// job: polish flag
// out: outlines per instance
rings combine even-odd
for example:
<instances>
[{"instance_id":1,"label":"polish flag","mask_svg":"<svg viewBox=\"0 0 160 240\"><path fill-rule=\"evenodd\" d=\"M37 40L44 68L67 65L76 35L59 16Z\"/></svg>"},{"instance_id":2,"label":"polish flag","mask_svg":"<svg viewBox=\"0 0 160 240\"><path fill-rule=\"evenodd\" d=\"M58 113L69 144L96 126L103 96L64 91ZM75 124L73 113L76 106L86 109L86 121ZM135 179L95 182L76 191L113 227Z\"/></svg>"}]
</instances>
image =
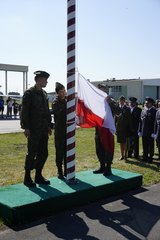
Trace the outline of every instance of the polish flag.
<instances>
[{"instance_id":1,"label":"polish flag","mask_svg":"<svg viewBox=\"0 0 160 240\"><path fill-rule=\"evenodd\" d=\"M77 109L76 113L78 118L78 124L83 128L88 128L97 127L99 132L100 139L103 146L110 154L113 154L114 150L114 141L115 125L111 110L109 105L106 100L107 94L96 87L90 82L81 75L79 73L78 78L77 88L78 92L78 98Z\"/></svg>"}]
</instances>

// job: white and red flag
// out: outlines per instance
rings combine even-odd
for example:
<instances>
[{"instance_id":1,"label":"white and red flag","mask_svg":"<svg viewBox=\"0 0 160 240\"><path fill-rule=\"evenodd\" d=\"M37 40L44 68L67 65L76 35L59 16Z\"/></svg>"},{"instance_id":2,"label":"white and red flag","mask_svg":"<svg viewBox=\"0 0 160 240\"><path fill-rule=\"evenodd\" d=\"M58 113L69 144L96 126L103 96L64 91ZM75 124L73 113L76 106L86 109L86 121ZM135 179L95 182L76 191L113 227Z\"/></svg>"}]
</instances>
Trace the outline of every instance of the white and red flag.
<instances>
[{"instance_id":1,"label":"white and red flag","mask_svg":"<svg viewBox=\"0 0 160 240\"><path fill-rule=\"evenodd\" d=\"M77 87L78 95L77 109L76 113L78 118L79 125L83 128L88 128L97 127L98 129L102 145L109 153L113 154L114 150L114 141L115 125L112 113L109 105L106 100L107 94L96 87L88 80L83 77L83 76L79 74L78 77Z\"/></svg>"}]
</instances>

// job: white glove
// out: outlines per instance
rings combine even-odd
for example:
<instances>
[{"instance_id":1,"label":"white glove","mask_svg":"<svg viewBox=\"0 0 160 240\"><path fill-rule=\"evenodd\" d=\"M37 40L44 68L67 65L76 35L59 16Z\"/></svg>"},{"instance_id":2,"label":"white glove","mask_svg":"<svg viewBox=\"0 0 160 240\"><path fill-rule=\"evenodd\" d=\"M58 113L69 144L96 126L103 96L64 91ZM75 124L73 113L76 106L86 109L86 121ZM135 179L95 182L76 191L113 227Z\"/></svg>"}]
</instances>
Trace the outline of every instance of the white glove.
<instances>
[{"instance_id":1,"label":"white glove","mask_svg":"<svg viewBox=\"0 0 160 240\"><path fill-rule=\"evenodd\" d=\"M157 138L157 134L152 133L151 136L153 138L156 140Z\"/></svg>"},{"instance_id":2,"label":"white glove","mask_svg":"<svg viewBox=\"0 0 160 240\"><path fill-rule=\"evenodd\" d=\"M77 116L75 116L75 121L76 125L79 125L79 117Z\"/></svg>"},{"instance_id":3,"label":"white glove","mask_svg":"<svg viewBox=\"0 0 160 240\"><path fill-rule=\"evenodd\" d=\"M157 134L152 133L151 136L151 137L155 139L156 135Z\"/></svg>"},{"instance_id":4,"label":"white glove","mask_svg":"<svg viewBox=\"0 0 160 240\"><path fill-rule=\"evenodd\" d=\"M138 136L141 137L142 135L142 133L140 132L138 132Z\"/></svg>"}]
</instances>

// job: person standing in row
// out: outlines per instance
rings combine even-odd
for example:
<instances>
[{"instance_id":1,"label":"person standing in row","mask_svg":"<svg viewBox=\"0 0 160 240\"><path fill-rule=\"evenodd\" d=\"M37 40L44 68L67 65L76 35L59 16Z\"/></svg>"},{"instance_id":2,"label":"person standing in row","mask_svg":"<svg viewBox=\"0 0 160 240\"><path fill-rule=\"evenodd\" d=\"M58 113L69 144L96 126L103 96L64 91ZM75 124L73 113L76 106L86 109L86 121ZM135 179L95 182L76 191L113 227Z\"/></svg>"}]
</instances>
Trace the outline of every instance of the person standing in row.
<instances>
[{"instance_id":1,"label":"person standing in row","mask_svg":"<svg viewBox=\"0 0 160 240\"><path fill-rule=\"evenodd\" d=\"M127 158L127 154L128 148L127 150L128 145L127 140L128 142L128 137L131 136L131 128L132 130L131 123L131 114L130 109L125 103L125 98L124 96L120 96L119 101L119 106L121 110L119 114L116 114L115 120L116 124L116 130L117 138L117 142L121 144L120 145L121 156L119 160L122 160Z\"/></svg>"},{"instance_id":2,"label":"person standing in row","mask_svg":"<svg viewBox=\"0 0 160 240\"><path fill-rule=\"evenodd\" d=\"M56 154L56 164L58 172L58 178L60 179L64 179L64 176L66 176L66 106L67 102L66 101L66 93L65 88L62 84L58 83L56 83L56 87L55 90L57 94L57 98L55 100L52 104L52 111L54 115L54 120L55 124L54 133L55 144ZM63 164L64 166L64 171L63 168Z\"/></svg>"},{"instance_id":3,"label":"person standing in row","mask_svg":"<svg viewBox=\"0 0 160 240\"><path fill-rule=\"evenodd\" d=\"M154 104L154 100L152 98L146 97L145 101L145 105L144 108L141 113L141 119L138 134L140 136L142 136L143 155L143 161L146 162L152 163L153 159L154 151L154 139L152 136L153 133L154 135L154 126L156 114L156 108L152 105Z\"/></svg>"},{"instance_id":4,"label":"person standing in row","mask_svg":"<svg viewBox=\"0 0 160 240\"><path fill-rule=\"evenodd\" d=\"M36 187L36 183L39 184L50 184L50 181L45 179L42 175L42 170L47 159L48 155L48 135L51 135L51 115L49 110L47 94L43 89L47 84L47 80L50 76L47 72L43 71L34 71L35 77L35 85L29 89L25 91L22 100L21 123L21 128L24 129L24 135L26 136L28 143L28 150L25 161L25 169L24 184L28 187ZM35 183L32 179L30 174L32 169L36 169L35 179Z\"/></svg>"},{"instance_id":5,"label":"person standing in row","mask_svg":"<svg viewBox=\"0 0 160 240\"><path fill-rule=\"evenodd\" d=\"M132 154L133 154L135 159L139 159L139 141L138 130L141 119L141 113L142 109L138 107L137 98L133 97L130 97L129 100L130 101L129 104L131 112L131 124L132 128L131 135L129 138L129 145L128 154L128 158L132 158Z\"/></svg>"},{"instance_id":6,"label":"person standing in row","mask_svg":"<svg viewBox=\"0 0 160 240\"><path fill-rule=\"evenodd\" d=\"M17 117L19 105L16 101L15 98L12 105L13 107L14 118L16 119Z\"/></svg>"},{"instance_id":7,"label":"person standing in row","mask_svg":"<svg viewBox=\"0 0 160 240\"><path fill-rule=\"evenodd\" d=\"M154 131L155 135L156 143L158 150L158 158L160 161L160 99L157 103L157 110L155 120L155 126Z\"/></svg>"},{"instance_id":8,"label":"person standing in row","mask_svg":"<svg viewBox=\"0 0 160 240\"><path fill-rule=\"evenodd\" d=\"M1 118L4 118L3 114L4 110L4 100L2 96L0 96L0 106Z\"/></svg>"}]
</instances>

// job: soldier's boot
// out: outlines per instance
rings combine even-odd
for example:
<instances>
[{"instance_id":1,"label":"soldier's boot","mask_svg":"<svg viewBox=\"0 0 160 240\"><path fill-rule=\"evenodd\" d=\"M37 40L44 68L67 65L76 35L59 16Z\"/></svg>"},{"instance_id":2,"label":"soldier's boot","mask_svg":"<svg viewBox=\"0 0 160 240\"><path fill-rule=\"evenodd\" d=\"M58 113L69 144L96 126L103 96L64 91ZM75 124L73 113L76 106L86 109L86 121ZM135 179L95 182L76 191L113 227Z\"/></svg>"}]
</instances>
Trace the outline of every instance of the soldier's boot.
<instances>
[{"instance_id":1,"label":"soldier's boot","mask_svg":"<svg viewBox=\"0 0 160 240\"><path fill-rule=\"evenodd\" d=\"M58 166L58 172L57 177L60 179L64 179L63 173L62 166Z\"/></svg>"},{"instance_id":2,"label":"soldier's boot","mask_svg":"<svg viewBox=\"0 0 160 240\"><path fill-rule=\"evenodd\" d=\"M42 176L42 170L40 169L36 169L35 182L35 183L40 184L49 185L50 183L50 181L46 179Z\"/></svg>"},{"instance_id":3,"label":"soldier's boot","mask_svg":"<svg viewBox=\"0 0 160 240\"><path fill-rule=\"evenodd\" d=\"M105 164L104 163L100 163L100 168L96 170L93 171L94 174L99 174L104 173L105 169Z\"/></svg>"},{"instance_id":4,"label":"soldier's boot","mask_svg":"<svg viewBox=\"0 0 160 240\"><path fill-rule=\"evenodd\" d=\"M103 175L105 176L109 176L112 175L111 167L111 163L107 163L107 167L106 165Z\"/></svg>"},{"instance_id":5,"label":"soldier's boot","mask_svg":"<svg viewBox=\"0 0 160 240\"><path fill-rule=\"evenodd\" d=\"M30 187L36 187L36 185L33 181L30 175L30 170L25 170L24 183L25 186Z\"/></svg>"}]
</instances>

